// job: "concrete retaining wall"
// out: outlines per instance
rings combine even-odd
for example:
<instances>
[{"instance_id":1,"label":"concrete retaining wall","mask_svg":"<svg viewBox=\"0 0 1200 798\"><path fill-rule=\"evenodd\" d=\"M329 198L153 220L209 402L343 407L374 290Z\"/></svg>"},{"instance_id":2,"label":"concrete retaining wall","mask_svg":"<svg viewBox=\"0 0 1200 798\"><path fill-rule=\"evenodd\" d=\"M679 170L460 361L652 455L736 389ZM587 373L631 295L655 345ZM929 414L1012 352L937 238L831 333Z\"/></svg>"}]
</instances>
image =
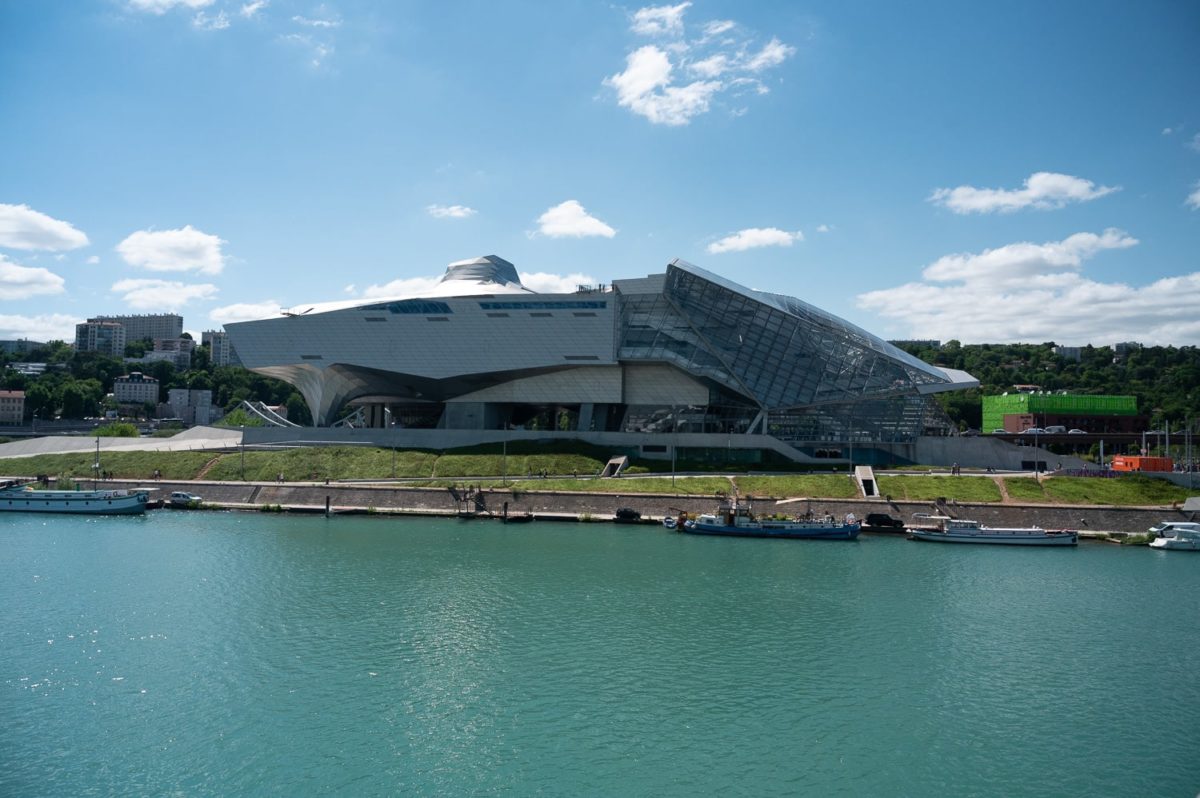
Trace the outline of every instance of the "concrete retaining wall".
<instances>
[{"instance_id":1,"label":"concrete retaining wall","mask_svg":"<svg viewBox=\"0 0 1200 798\"><path fill-rule=\"evenodd\" d=\"M209 504L243 507L280 506L287 508L324 509L327 496L333 509L367 509L453 515L461 508L447 489L337 484L303 484L188 482L162 482L153 483L158 490L155 498L166 499L171 491L180 490L198 494ZM978 520L990 525L1077 529L1081 531L1139 533L1164 520L1190 520L1189 514L1177 509L1134 508L1063 505L960 504L951 502L942 509L953 516ZM692 514L714 510L715 498L648 494L612 494L493 490L482 490L484 506L498 516L507 500L510 514L530 512L536 515L576 518L611 519L618 508L629 507L638 510L644 517L656 519L682 510ZM853 499L821 499L777 505L774 499L752 499L755 509L761 513L797 514L810 509L815 513L840 517L853 511L860 519L870 512L886 512L907 522L915 512L938 512L932 503ZM121 487L134 487L135 483L106 483Z\"/></svg>"}]
</instances>

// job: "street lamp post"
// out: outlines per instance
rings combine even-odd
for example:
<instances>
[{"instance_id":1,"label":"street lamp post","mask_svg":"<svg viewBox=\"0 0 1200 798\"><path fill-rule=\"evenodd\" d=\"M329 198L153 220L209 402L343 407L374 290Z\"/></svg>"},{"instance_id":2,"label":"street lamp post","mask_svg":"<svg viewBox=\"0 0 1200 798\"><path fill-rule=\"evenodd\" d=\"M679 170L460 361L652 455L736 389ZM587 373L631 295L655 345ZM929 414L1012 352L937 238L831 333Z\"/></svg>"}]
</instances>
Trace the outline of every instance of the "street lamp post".
<instances>
[{"instance_id":1,"label":"street lamp post","mask_svg":"<svg viewBox=\"0 0 1200 798\"><path fill-rule=\"evenodd\" d=\"M240 477L242 481L245 481L245 454L244 425L238 425L241 432L240 445Z\"/></svg>"}]
</instances>

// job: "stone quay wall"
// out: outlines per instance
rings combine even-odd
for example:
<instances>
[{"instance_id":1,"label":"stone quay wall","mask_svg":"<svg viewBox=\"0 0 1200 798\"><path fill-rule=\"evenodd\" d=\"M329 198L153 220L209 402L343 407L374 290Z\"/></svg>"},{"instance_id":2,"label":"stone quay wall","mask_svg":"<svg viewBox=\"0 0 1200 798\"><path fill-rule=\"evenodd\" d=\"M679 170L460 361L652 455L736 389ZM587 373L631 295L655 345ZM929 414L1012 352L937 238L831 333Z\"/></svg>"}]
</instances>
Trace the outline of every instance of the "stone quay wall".
<instances>
[{"instance_id":1,"label":"stone quay wall","mask_svg":"<svg viewBox=\"0 0 1200 798\"><path fill-rule=\"evenodd\" d=\"M713 511L717 503L716 497L655 494L578 493L484 488L469 495L459 487L457 500L448 488L403 487L388 485L297 483L170 482L158 480L149 485L157 489L153 498L165 500L173 490L199 494L207 505L251 510L267 506L299 511L323 511L327 504L333 512L370 511L454 516L462 512L500 516L507 501L509 514L531 513L545 518L611 520L618 508L632 508L653 521L682 511L691 514ZM994 526L1038 526L1049 529L1074 529L1084 532L1143 533L1151 526L1165 520L1192 520L1191 514L1170 506L1161 508L1030 504L897 502L859 499L815 499L777 504L775 499L754 497L751 502L758 513L791 515L808 511L840 517L852 512L861 520L869 513L885 512L908 523L914 513L942 513L975 520ZM104 483L114 487L146 487L147 483Z\"/></svg>"}]
</instances>

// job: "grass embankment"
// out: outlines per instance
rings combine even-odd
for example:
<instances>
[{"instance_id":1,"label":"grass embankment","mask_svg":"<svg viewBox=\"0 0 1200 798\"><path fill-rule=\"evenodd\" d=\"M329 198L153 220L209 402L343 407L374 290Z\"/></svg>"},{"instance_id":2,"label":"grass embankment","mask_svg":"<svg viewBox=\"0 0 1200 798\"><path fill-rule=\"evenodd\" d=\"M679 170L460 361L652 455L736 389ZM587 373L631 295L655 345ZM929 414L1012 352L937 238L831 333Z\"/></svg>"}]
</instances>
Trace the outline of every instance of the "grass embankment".
<instances>
[{"instance_id":1,"label":"grass embankment","mask_svg":"<svg viewBox=\"0 0 1200 798\"><path fill-rule=\"evenodd\" d=\"M990 477L955 476L879 476L878 483L880 492L899 501L931 501L939 497L962 502L1000 502L1002 498L999 488Z\"/></svg>"},{"instance_id":2,"label":"grass embankment","mask_svg":"<svg viewBox=\"0 0 1200 798\"><path fill-rule=\"evenodd\" d=\"M656 493L701 496L730 492L734 485L742 496L845 499L857 496L857 486L847 474L794 474L774 476L676 476L631 476L614 480L595 479L607 459L602 453L555 451L550 447L528 445L525 452L513 445L506 457L494 451L459 450L447 453L355 447L320 447L261 451L249 450L244 453L244 479L259 482L274 481L282 473L286 481L421 479L436 487L467 482L493 488L502 487L502 472L521 490L549 490L625 494ZM1012 501L1057 504L1166 505L1183 501L1193 492L1160 479L1131 475L1109 479L1080 477L1004 478L1007 491ZM149 480L157 468L165 480L193 480L202 474L205 479L232 481L243 480L242 451L203 451L152 452L130 451L101 451L100 469L121 480ZM1001 494L993 478L978 476L879 476L880 491L896 500L931 501L939 497L961 502L1001 502ZM90 480L94 475L94 451L0 460L0 473L11 476L45 474L77 480ZM559 478L527 479L544 471ZM581 478L561 477L573 473Z\"/></svg>"},{"instance_id":3,"label":"grass embankment","mask_svg":"<svg viewBox=\"0 0 1200 798\"><path fill-rule=\"evenodd\" d=\"M1019 502L1070 504L1131 505L1165 505L1184 501L1193 492L1164 480L1132 474L1114 478L1067 477L1046 477L1040 481L1030 478L1009 478L1004 481L1011 500Z\"/></svg>"},{"instance_id":4,"label":"grass embankment","mask_svg":"<svg viewBox=\"0 0 1200 798\"><path fill-rule=\"evenodd\" d=\"M740 494L776 498L801 497L826 498L854 498L859 494L856 482L849 475L829 474L813 474L811 475L777 476L738 476L735 480Z\"/></svg>"},{"instance_id":5,"label":"grass embankment","mask_svg":"<svg viewBox=\"0 0 1200 798\"><path fill-rule=\"evenodd\" d=\"M164 480L188 480L193 478L215 454L210 452L154 452L131 451L127 452L101 452L100 469L119 479L150 479L157 468ZM50 454L0 460L0 472L10 476L32 476L43 474L59 477L89 480L94 476L96 457L94 450L67 454Z\"/></svg>"}]
</instances>

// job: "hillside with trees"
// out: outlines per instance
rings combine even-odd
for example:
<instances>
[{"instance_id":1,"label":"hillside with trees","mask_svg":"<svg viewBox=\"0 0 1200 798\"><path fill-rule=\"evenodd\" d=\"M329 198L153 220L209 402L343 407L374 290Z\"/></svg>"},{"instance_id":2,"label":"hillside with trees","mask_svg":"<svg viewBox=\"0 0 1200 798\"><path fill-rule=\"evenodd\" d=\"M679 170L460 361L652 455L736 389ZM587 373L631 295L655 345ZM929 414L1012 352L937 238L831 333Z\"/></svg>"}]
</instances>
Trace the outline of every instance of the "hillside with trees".
<instances>
[{"instance_id":1,"label":"hillside with trees","mask_svg":"<svg viewBox=\"0 0 1200 798\"><path fill-rule=\"evenodd\" d=\"M1200 416L1200 350L1195 347L1152 347L1134 348L1118 357L1111 347L1082 347L1080 362L1054 354L1054 342L1039 344L988 344L966 345L952 339L939 348L905 345L900 347L931 364L967 371L980 381L981 389L938 395L950 417L962 429L981 427L982 396L1011 392L1015 386L1037 385L1040 390L1086 394L1135 395L1139 412L1150 416L1153 427L1169 422L1172 428L1180 428Z\"/></svg>"}]
</instances>

